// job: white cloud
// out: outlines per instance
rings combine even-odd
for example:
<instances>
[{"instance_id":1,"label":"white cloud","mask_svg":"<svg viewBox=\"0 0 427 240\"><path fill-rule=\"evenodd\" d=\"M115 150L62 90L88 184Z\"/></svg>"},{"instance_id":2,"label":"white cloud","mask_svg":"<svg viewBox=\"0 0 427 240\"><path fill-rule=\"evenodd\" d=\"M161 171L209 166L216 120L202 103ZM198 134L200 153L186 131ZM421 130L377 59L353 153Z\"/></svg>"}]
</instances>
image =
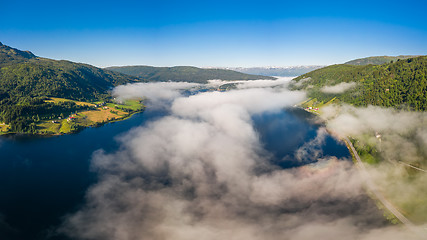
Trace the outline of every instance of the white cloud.
<instances>
[{"instance_id":1,"label":"white cloud","mask_svg":"<svg viewBox=\"0 0 427 240\"><path fill-rule=\"evenodd\" d=\"M427 143L426 139L427 133L426 128L427 112L411 112L400 110L372 106L356 108L352 106L344 105L342 106L330 106L323 109L324 116L327 120L327 125L329 129L342 136L354 136L357 140L356 144L360 147L367 146L374 149L371 154L381 161L378 165L366 165L373 180L382 193L393 203L398 207L404 207L402 210L413 219L422 219L426 211L425 204L423 204L427 199L427 188L425 183L427 182L427 173L410 168L406 164L412 164L426 170L427 162Z\"/></svg>"},{"instance_id":2,"label":"white cloud","mask_svg":"<svg viewBox=\"0 0 427 240\"><path fill-rule=\"evenodd\" d=\"M409 239L404 230L384 227L382 217L371 213L378 211L364 192L360 176L350 162L323 158L320 165L309 165L292 169L282 169L270 163L251 121L251 114L258 114L267 111L277 111L286 106L292 106L305 96L300 92L289 92L282 88L266 88L265 81L256 87L226 92L208 92L186 97L165 92L164 100L174 96L170 115L133 130L121 138L121 149L115 153L109 154L99 151L94 154L93 167L99 174L99 182L89 189L85 206L67 218L61 230L70 236L80 239L173 239L178 240L209 239L282 239L303 240L317 238L332 239ZM133 86L122 87L114 93L136 96L151 94L149 89L168 89L172 91L181 88L162 83L158 86L142 85L130 90ZM322 142L325 131L319 129L317 143ZM303 162L306 157L301 147L299 157Z\"/></svg>"},{"instance_id":3,"label":"white cloud","mask_svg":"<svg viewBox=\"0 0 427 240\"><path fill-rule=\"evenodd\" d=\"M333 86L325 86L320 89L322 92L327 93L336 94L345 92L345 91L349 90L357 85L355 82L351 82L347 83L348 82L343 82Z\"/></svg>"},{"instance_id":4,"label":"white cloud","mask_svg":"<svg viewBox=\"0 0 427 240\"><path fill-rule=\"evenodd\" d=\"M304 78L300 80L297 82L293 81L293 84L297 87L301 87L303 84L304 83L312 79L310 78L312 77L306 77L308 78Z\"/></svg>"},{"instance_id":5,"label":"white cloud","mask_svg":"<svg viewBox=\"0 0 427 240\"><path fill-rule=\"evenodd\" d=\"M130 99L135 98L145 98L149 99L153 106L160 103L165 100L172 100L180 96L180 90L193 88L201 85L196 83L180 82L150 82L148 83L139 83L122 85L115 88L114 89L112 94L120 100Z\"/></svg>"}]
</instances>

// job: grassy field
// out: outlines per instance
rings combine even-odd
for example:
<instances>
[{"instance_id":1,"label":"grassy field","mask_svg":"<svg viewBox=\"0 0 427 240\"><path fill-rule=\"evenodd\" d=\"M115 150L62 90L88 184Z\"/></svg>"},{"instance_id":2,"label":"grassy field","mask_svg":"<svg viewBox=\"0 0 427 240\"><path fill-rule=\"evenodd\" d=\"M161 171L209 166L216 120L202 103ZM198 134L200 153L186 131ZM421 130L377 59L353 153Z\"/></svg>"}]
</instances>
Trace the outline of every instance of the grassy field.
<instances>
[{"instance_id":1,"label":"grassy field","mask_svg":"<svg viewBox=\"0 0 427 240\"><path fill-rule=\"evenodd\" d=\"M131 114L142 111L144 107L140 99L128 100L123 103L108 103L98 102L94 103L74 101L69 99L51 97L47 102L57 103L67 101L73 102L78 105L97 106L95 110L89 110L76 113L65 117L65 119L54 119L47 121L42 121L37 124L37 130L39 134L50 134L54 135L63 134L74 132L85 127L97 126L104 123L124 119L130 116ZM8 127L0 125L0 130L8 128Z\"/></svg>"},{"instance_id":2,"label":"grassy field","mask_svg":"<svg viewBox=\"0 0 427 240\"><path fill-rule=\"evenodd\" d=\"M376 182L382 194L403 214L411 221L416 224L425 224L427 221L427 184L419 184L427 181L427 174L409 167L404 167L399 175L395 170L403 166L397 163L387 167L387 161L381 170L389 176L385 179L380 179ZM356 139L351 140L361 159L367 166L376 167L385 162L378 147L378 139L373 133L358 135ZM310 99L298 104L307 111L316 114L321 113L322 108L330 104L340 102L335 98L325 103L320 102L316 98ZM378 202L378 207L384 211L385 217L393 223L397 223L399 221ZM425 169L425 161L414 164L418 167ZM318 108L318 111L313 109ZM311 109L306 108L311 107Z\"/></svg>"},{"instance_id":3,"label":"grassy field","mask_svg":"<svg viewBox=\"0 0 427 240\"><path fill-rule=\"evenodd\" d=\"M77 105L84 106L84 105L91 106L95 106L95 104L94 103L84 102L76 101L68 99L62 98L50 97L49 100L44 101L47 102L51 102L55 103L62 102L73 102L77 104Z\"/></svg>"},{"instance_id":4,"label":"grassy field","mask_svg":"<svg viewBox=\"0 0 427 240\"><path fill-rule=\"evenodd\" d=\"M67 121L68 120L64 120L61 122L61 126L59 130L59 133L68 133L72 132L72 124Z\"/></svg>"},{"instance_id":5,"label":"grassy field","mask_svg":"<svg viewBox=\"0 0 427 240\"><path fill-rule=\"evenodd\" d=\"M137 111L141 109L141 99L130 99L132 100L127 100L122 103L123 104L111 103L107 103L107 106L113 108L126 109L130 110Z\"/></svg>"},{"instance_id":6,"label":"grassy field","mask_svg":"<svg viewBox=\"0 0 427 240\"><path fill-rule=\"evenodd\" d=\"M374 143L368 144L368 135L363 135L358 137L358 140L354 139L352 141L362 161L374 167L380 166L385 177L381 178L376 181L377 185L384 196L406 217L415 224L425 224L427 221L427 185L423 183L427 182L427 176L425 172L422 172L409 167L403 166L393 162L392 165L387 165L388 162L383 159L375 144ZM397 170L402 167L401 171Z\"/></svg>"},{"instance_id":7,"label":"grassy field","mask_svg":"<svg viewBox=\"0 0 427 240\"><path fill-rule=\"evenodd\" d=\"M9 128L9 125L2 123L0 123L0 135L8 132Z\"/></svg>"},{"instance_id":8,"label":"grassy field","mask_svg":"<svg viewBox=\"0 0 427 240\"><path fill-rule=\"evenodd\" d=\"M86 117L89 121L97 123L102 122L106 122L112 120L117 120L117 119L126 117L129 114L127 113L110 106L106 106L93 111L85 111L78 114L82 116L82 117Z\"/></svg>"},{"instance_id":9,"label":"grassy field","mask_svg":"<svg viewBox=\"0 0 427 240\"><path fill-rule=\"evenodd\" d=\"M427 185L422 180L414 181L415 177L420 177L425 180L425 177L421 176L414 176L413 174L409 174L405 177L406 176L396 176L390 173L386 183L381 189L384 195L395 207L411 221L416 224L425 224L427 221ZM403 191L395 190L398 189L407 189ZM420 174L426 174L424 173L417 173Z\"/></svg>"},{"instance_id":10,"label":"grassy field","mask_svg":"<svg viewBox=\"0 0 427 240\"><path fill-rule=\"evenodd\" d=\"M329 101L325 103L322 101L318 101L318 99L316 98L312 98L305 101L299 104L302 107L308 111L312 112L316 112L320 114L322 113L321 107L325 107L333 103L338 103L339 101L338 99L334 97ZM312 107L311 108L313 109L306 109L308 108ZM317 108L318 108L318 110L314 110Z\"/></svg>"},{"instance_id":11,"label":"grassy field","mask_svg":"<svg viewBox=\"0 0 427 240\"><path fill-rule=\"evenodd\" d=\"M61 125L60 123L54 123L51 121L42 121L38 126L40 132L46 134L53 134L59 132Z\"/></svg>"}]
</instances>

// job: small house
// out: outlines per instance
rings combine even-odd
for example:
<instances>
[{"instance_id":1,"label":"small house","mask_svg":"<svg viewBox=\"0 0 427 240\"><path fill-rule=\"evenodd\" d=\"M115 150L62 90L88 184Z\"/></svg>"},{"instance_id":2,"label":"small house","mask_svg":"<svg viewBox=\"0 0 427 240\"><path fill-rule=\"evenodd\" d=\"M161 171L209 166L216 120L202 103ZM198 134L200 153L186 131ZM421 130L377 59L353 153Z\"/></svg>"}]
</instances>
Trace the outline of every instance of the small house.
<instances>
[{"instance_id":1,"label":"small house","mask_svg":"<svg viewBox=\"0 0 427 240\"><path fill-rule=\"evenodd\" d=\"M67 119L68 122L73 121L77 118L72 116Z\"/></svg>"}]
</instances>

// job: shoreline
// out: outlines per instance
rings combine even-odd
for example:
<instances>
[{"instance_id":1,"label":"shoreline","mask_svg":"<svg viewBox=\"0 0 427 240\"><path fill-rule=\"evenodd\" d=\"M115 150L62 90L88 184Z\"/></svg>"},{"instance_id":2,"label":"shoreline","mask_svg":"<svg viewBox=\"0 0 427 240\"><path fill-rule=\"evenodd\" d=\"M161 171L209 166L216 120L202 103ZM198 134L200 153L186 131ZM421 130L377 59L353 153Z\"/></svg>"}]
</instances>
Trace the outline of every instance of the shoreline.
<instances>
[{"instance_id":1,"label":"shoreline","mask_svg":"<svg viewBox=\"0 0 427 240\"><path fill-rule=\"evenodd\" d=\"M86 126L81 126L80 124L76 130L68 132L69 133L57 133L53 134L49 133L30 133L10 132L0 132L0 137L16 136L17 135L25 136L46 137L46 138L60 136L71 134L75 134L88 128L94 128L101 127L107 124L126 120L130 118L134 115L139 113L143 113L145 110L145 105L141 110L133 112L121 118L117 118L113 119L103 122L97 122L92 125Z\"/></svg>"},{"instance_id":2,"label":"shoreline","mask_svg":"<svg viewBox=\"0 0 427 240\"><path fill-rule=\"evenodd\" d=\"M357 152L357 151L347 136L343 136L337 133L330 129L326 125L327 121L321 117L320 113L308 110L300 105L294 106L301 109L318 117L321 122L325 125L326 130L330 135L335 137L341 141L345 144L352 158L353 163L365 179L364 180L365 189L369 197L376 202L378 209L384 213L384 217L392 224L397 224L392 221L396 220L405 227L410 230L415 234L420 234L419 230L414 223L413 223L406 217L390 202L380 193L375 184L371 179L363 162Z\"/></svg>"}]
</instances>

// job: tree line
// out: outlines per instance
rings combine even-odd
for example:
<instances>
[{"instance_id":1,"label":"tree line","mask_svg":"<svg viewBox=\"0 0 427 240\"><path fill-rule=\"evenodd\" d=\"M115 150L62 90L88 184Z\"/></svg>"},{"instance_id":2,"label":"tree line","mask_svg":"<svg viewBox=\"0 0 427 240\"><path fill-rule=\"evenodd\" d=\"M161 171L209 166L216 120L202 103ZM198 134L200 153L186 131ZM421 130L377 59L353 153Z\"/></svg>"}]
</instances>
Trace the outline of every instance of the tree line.
<instances>
[{"instance_id":1,"label":"tree line","mask_svg":"<svg viewBox=\"0 0 427 240\"><path fill-rule=\"evenodd\" d=\"M376 105L377 106L392 107L417 111L427 111L427 56L422 56L379 65L354 66L350 65L335 65L316 70L294 79L290 87L294 90L303 89L307 90L309 97L316 98L320 101L328 101L334 97L336 97L341 101L358 106ZM357 86L342 93L332 94L323 92L321 87L335 85L343 82L356 82Z\"/></svg>"}]
</instances>

